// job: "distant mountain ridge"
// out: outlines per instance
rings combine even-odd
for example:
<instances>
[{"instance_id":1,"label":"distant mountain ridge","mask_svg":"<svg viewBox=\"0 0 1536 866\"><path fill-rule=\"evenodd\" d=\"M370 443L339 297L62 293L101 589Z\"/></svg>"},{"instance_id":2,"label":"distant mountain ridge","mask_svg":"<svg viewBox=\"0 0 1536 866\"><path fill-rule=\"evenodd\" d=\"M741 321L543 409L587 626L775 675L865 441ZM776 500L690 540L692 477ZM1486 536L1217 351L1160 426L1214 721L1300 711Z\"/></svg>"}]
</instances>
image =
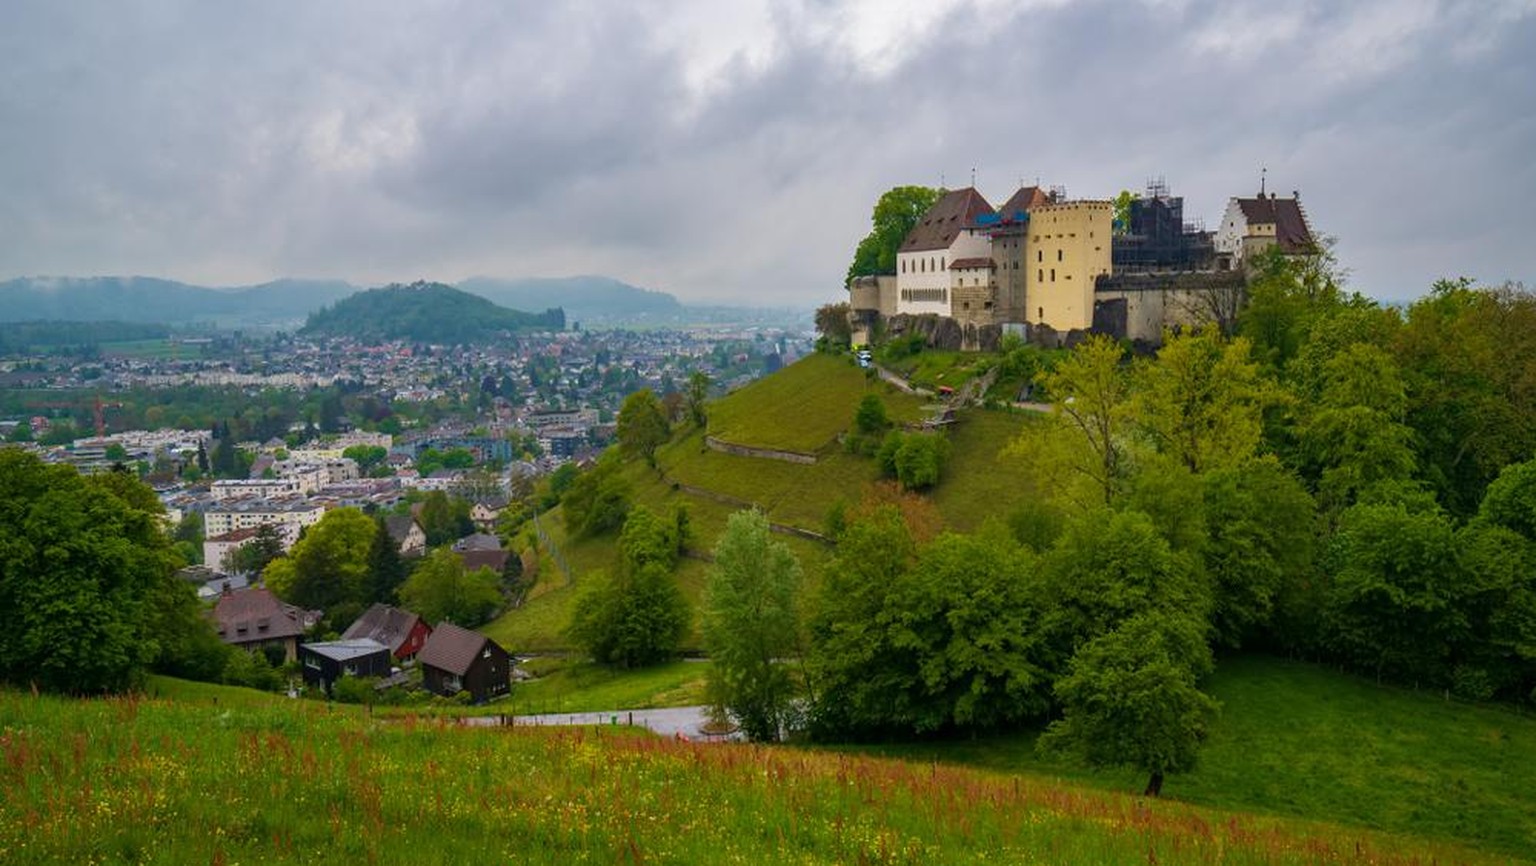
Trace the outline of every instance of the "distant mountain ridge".
<instances>
[{"instance_id":1,"label":"distant mountain ridge","mask_svg":"<svg viewBox=\"0 0 1536 866\"><path fill-rule=\"evenodd\" d=\"M539 309L556 306L564 308L568 319L594 322L675 317L682 313L683 307L674 296L664 292L642 289L605 276L585 275L553 278L529 278L510 280L487 277L475 277L459 282L458 288L487 298L502 305L518 309Z\"/></svg>"},{"instance_id":2,"label":"distant mountain ridge","mask_svg":"<svg viewBox=\"0 0 1536 866\"><path fill-rule=\"evenodd\" d=\"M0 321L110 321L175 324L210 322L223 327L259 325L290 327L322 308L365 289L341 280L280 279L252 286L208 287L154 277L102 277L24 277L0 282ZM537 310L561 306L571 318L605 323L675 317L684 309L673 295L637 288L607 276L513 279L478 277L458 283L457 288L514 309Z\"/></svg>"},{"instance_id":3,"label":"distant mountain ridge","mask_svg":"<svg viewBox=\"0 0 1536 866\"><path fill-rule=\"evenodd\" d=\"M537 314L501 307L482 297L439 283L418 282L408 285L394 284L386 287L358 292L312 314L300 333L349 337L368 342L395 340L450 344L482 342L523 330L564 330L565 314L558 306Z\"/></svg>"}]
</instances>

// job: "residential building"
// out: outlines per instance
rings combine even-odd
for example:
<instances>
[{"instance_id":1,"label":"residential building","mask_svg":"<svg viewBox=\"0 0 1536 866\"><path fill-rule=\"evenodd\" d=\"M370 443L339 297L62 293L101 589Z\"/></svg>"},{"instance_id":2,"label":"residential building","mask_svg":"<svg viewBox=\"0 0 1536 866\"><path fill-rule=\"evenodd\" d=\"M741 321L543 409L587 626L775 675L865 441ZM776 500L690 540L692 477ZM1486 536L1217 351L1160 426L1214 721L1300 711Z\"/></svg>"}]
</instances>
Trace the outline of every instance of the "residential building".
<instances>
[{"instance_id":1,"label":"residential building","mask_svg":"<svg viewBox=\"0 0 1536 866\"><path fill-rule=\"evenodd\" d=\"M335 682L343 676L364 677L387 677L391 672L390 648L372 638L357 638L302 644L298 650L303 679L307 686L318 687L329 693Z\"/></svg>"},{"instance_id":2,"label":"residential building","mask_svg":"<svg viewBox=\"0 0 1536 866\"><path fill-rule=\"evenodd\" d=\"M296 531L318 523L326 510L323 505L300 499L279 500L261 499L239 499L218 502L208 508L204 514L205 536L217 536L239 529L254 528L266 523L294 526Z\"/></svg>"},{"instance_id":3,"label":"residential building","mask_svg":"<svg viewBox=\"0 0 1536 866\"><path fill-rule=\"evenodd\" d=\"M444 621L433 631L417 657L423 671L423 687L435 693L449 697L461 691L468 692L478 704L510 692L511 661L507 652L493 640L480 633L468 630Z\"/></svg>"},{"instance_id":4,"label":"residential building","mask_svg":"<svg viewBox=\"0 0 1536 866\"><path fill-rule=\"evenodd\" d=\"M320 611L306 611L281 601L266 588L258 588L232 589L221 594L212 611L212 617L220 637L226 643L252 651L272 646L281 648L286 662L297 658L298 641L320 618Z\"/></svg>"},{"instance_id":5,"label":"residential building","mask_svg":"<svg viewBox=\"0 0 1536 866\"><path fill-rule=\"evenodd\" d=\"M386 529L399 546L400 553L404 556L420 556L426 552L426 537L424 531L413 516L406 515L388 516L385 520Z\"/></svg>"},{"instance_id":6,"label":"residential building","mask_svg":"<svg viewBox=\"0 0 1536 866\"><path fill-rule=\"evenodd\" d=\"M387 646L394 657L403 661L413 658L425 644L433 629L419 615L403 609L376 603L369 608L341 634L343 639L369 638Z\"/></svg>"}]
</instances>

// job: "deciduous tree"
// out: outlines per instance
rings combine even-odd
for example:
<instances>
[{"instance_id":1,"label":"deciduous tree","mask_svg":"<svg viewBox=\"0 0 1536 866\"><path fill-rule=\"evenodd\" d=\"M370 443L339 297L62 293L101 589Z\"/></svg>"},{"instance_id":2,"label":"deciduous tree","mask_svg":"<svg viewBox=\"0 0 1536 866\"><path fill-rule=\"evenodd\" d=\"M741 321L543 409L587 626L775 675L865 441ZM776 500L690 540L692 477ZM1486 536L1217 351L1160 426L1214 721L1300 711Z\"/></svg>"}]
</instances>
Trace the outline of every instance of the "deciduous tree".
<instances>
[{"instance_id":1,"label":"deciduous tree","mask_svg":"<svg viewBox=\"0 0 1536 866\"><path fill-rule=\"evenodd\" d=\"M714 550L714 561L708 575L701 615L703 638L710 655L709 688L713 700L734 715L749 738L759 741L775 741L790 727L797 687L789 662L799 648L799 621L796 603L801 577L800 564L786 544L771 539L767 518L759 511L743 511L732 514Z\"/></svg>"}]
</instances>

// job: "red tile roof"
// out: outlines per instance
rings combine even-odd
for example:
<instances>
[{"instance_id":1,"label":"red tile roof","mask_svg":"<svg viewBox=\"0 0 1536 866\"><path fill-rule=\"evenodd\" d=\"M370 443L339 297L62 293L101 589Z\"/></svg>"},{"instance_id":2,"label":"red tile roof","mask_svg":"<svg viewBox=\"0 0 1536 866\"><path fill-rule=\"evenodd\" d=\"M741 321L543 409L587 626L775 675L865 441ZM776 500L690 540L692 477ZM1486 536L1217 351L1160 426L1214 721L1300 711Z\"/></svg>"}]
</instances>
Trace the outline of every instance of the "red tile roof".
<instances>
[{"instance_id":1,"label":"red tile roof","mask_svg":"<svg viewBox=\"0 0 1536 866\"><path fill-rule=\"evenodd\" d=\"M975 225L978 216L992 213L993 209L976 189L969 187L945 193L922 217L900 245L899 252L915 252L948 249L961 231Z\"/></svg>"},{"instance_id":2,"label":"red tile roof","mask_svg":"<svg viewBox=\"0 0 1536 866\"><path fill-rule=\"evenodd\" d=\"M996 210L1006 219L1012 219L1014 214L1020 211L1027 212L1033 209L1050 203L1049 195L1037 186L1024 186L1017 191L1001 206Z\"/></svg>"}]
</instances>

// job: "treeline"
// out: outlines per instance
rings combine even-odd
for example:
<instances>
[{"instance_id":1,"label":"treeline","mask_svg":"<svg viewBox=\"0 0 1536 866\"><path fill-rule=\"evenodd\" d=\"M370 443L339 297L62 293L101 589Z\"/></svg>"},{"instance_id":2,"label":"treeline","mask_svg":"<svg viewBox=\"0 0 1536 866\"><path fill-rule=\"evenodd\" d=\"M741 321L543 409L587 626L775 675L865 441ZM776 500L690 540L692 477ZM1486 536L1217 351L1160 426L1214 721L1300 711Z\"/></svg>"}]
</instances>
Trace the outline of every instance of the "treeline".
<instances>
[{"instance_id":1,"label":"treeline","mask_svg":"<svg viewBox=\"0 0 1536 866\"><path fill-rule=\"evenodd\" d=\"M172 333L166 325L106 321L98 322L62 321L30 321L26 322L0 322L0 355L11 354L75 353L98 346L102 343L166 338Z\"/></svg>"}]
</instances>

